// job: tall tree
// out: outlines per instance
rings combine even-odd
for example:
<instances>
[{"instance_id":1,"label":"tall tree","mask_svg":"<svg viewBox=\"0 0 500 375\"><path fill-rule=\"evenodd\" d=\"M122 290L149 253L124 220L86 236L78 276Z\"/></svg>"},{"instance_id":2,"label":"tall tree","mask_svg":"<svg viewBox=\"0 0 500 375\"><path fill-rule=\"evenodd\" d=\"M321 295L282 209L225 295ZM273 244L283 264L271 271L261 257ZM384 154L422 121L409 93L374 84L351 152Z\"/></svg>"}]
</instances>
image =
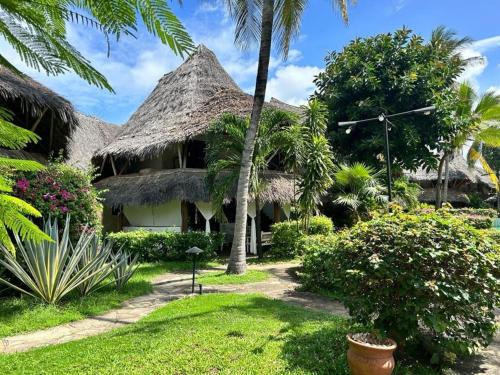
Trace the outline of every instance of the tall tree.
<instances>
[{"instance_id":1,"label":"tall tree","mask_svg":"<svg viewBox=\"0 0 500 375\"><path fill-rule=\"evenodd\" d=\"M467 154L467 160L471 166L475 165L478 160L483 168L488 174L494 185L498 188L498 183L496 174L482 154L482 147L485 145L491 147L500 147L500 96L492 91L488 91L479 96L469 83L465 82L459 85L457 90L458 98L456 109L456 113L457 119L463 119L467 122L468 126L462 128L450 142L449 150L443 156L440 165L445 164L445 180L442 197L442 202L446 203L446 193L448 178L447 167L451 159L456 153L460 153L467 142L472 142ZM441 205L441 196L438 183L436 195L436 206L438 209ZM439 172L437 181L441 180Z\"/></svg>"},{"instance_id":2,"label":"tall tree","mask_svg":"<svg viewBox=\"0 0 500 375\"><path fill-rule=\"evenodd\" d=\"M67 23L79 23L101 31L108 42L108 55L110 37L118 39L123 35L134 36L141 19L148 32L157 37L177 54L183 55L195 49L192 40L166 1L156 0L40 0L0 0L0 34L14 49L26 65L50 75L56 75L64 73L70 69L91 84L112 91L112 88L104 76L95 69L85 57L80 54L76 48L67 41ZM0 53L0 64L14 71L19 71L5 56Z\"/></svg>"},{"instance_id":3,"label":"tall tree","mask_svg":"<svg viewBox=\"0 0 500 375\"><path fill-rule=\"evenodd\" d=\"M249 128L249 119L239 117L230 113L225 113L212 124L207 134L207 149L206 156L208 168L208 184L216 210L220 210L227 196L227 192L231 190L237 182L241 163L241 158L246 134ZM298 120L295 115L281 110L271 109L264 109L260 121L258 134L256 138L255 149L253 154L250 183L250 191L256 206L256 220L258 245L257 250L260 258L262 255L260 243L260 214L261 208L259 196L266 184L261 178L261 172L267 170L271 161L283 148L287 141L288 130L296 124Z\"/></svg>"},{"instance_id":4,"label":"tall tree","mask_svg":"<svg viewBox=\"0 0 500 375\"><path fill-rule=\"evenodd\" d=\"M245 243L248 194L251 172L251 163L259 121L265 98L272 42L274 38L282 55L286 58L291 42L298 34L300 30L301 17L307 5L308 0L224 0L236 25L235 42L245 48L254 42L259 42L259 54L255 90L249 129L246 135L238 181L236 200L237 205L236 210L235 230L227 272L239 274L246 272L246 264ZM346 23L348 19L347 8L349 0L332 0L332 4L339 9Z\"/></svg>"},{"instance_id":5,"label":"tall tree","mask_svg":"<svg viewBox=\"0 0 500 375\"><path fill-rule=\"evenodd\" d=\"M430 41L426 42L421 36L412 33L409 29L404 28L391 33L377 35L373 37L355 39L340 52L333 52L326 57L326 69L316 79L317 91L315 96L328 105L330 113L329 120L329 133L332 145L339 157L350 163L361 161L378 169L382 168L385 162L381 157L384 147L384 129L375 122L353 128L349 134L338 127L338 121L357 120L375 117L382 113L396 113L436 104L438 110L429 116L407 116L394 119L389 137L392 162L397 167L413 170L419 167L433 168L437 167L438 153L446 142L455 134L457 125L452 118L453 110L449 104L453 96L452 84L462 71L466 63L457 52L456 48L467 43L468 39L459 39L452 33L443 28L436 29Z\"/></svg>"},{"instance_id":6,"label":"tall tree","mask_svg":"<svg viewBox=\"0 0 500 375\"><path fill-rule=\"evenodd\" d=\"M301 180L299 188L300 196L298 200L304 228L307 229L309 225L309 218L317 211L318 207L321 203L321 198L327 191L333 182L331 175L334 168L332 151L326 137L328 114L326 106L317 99L313 99L303 108L305 116L302 126L302 145L298 151L302 151L303 155L298 157L294 157L293 160L300 160L301 172Z\"/></svg>"}]
</instances>

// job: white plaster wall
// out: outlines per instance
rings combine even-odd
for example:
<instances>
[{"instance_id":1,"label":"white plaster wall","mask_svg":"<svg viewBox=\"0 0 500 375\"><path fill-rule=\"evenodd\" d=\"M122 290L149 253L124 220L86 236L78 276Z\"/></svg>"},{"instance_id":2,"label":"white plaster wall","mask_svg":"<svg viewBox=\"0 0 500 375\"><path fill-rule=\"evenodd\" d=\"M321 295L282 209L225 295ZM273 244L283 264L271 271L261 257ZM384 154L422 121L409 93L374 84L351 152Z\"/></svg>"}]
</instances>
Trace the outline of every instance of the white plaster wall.
<instances>
[{"instance_id":1,"label":"white plaster wall","mask_svg":"<svg viewBox=\"0 0 500 375\"><path fill-rule=\"evenodd\" d=\"M181 226L182 219L181 216L181 200L174 200L158 206L142 206L138 207L124 206L123 210L124 214L131 226L138 227L149 227L162 226L166 227L177 226Z\"/></svg>"}]
</instances>

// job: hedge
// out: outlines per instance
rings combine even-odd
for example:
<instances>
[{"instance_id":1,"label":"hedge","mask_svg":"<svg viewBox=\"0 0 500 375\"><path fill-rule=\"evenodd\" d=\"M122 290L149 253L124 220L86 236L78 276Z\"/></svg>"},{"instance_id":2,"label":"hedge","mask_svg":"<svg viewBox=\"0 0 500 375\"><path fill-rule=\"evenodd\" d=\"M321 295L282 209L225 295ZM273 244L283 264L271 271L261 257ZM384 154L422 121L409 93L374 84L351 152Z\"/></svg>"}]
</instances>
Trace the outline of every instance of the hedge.
<instances>
[{"instance_id":1,"label":"hedge","mask_svg":"<svg viewBox=\"0 0 500 375\"><path fill-rule=\"evenodd\" d=\"M139 254L140 261L180 260L184 260L188 258L185 251L194 246L198 247L204 251L200 256L201 259L213 259L222 246L224 238L223 233L211 233L207 235L203 232L189 232L185 233L165 232L151 232L142 230L136 231L111 233L106 236L112 241L115 250L121 249L133 254Z\"/></svg>"},{"instance_id":2,"label":"hedge","mask_svg":"<svg viewBox=\"0 0 500 375\"><path fill-rule=\"evenodd\" d=\"M352 318L361 323L371 325L397 340L401 348L409 353L428 354L431 361L436 362L452 358L457 354L467 354L490 342L495 331L495 320L494 307L499 303L498 250L492 238L463 223L460 219L440 212L414 215L400 213L388 215L366 222L359 223L349 230L344 231L330 244L306 251L304 259L304 281L308 287L327 288L337 295L348 309Z\"/></svg>"},{"instance_id":3,"label":"hedge","mask_svg":"<svg viewBox=\"0 0 500 375\"><path fill-rule=\"evenodd\" d=\"M417 211L417 213L422 214L427 214L432 212L436 212L441 214L446 215L450 214L461 219L469 225L477 229L488 229L492 227L493 221L497 216L496 210L487 208L486 209L470 208L443 208L437 211L431 208L425 208Z\"/></svg>"},{"instance_id":4,"label":"hedge","mask_svg":"<svg viewBox=\"0 0 500 375\"><path fill-rule=\"evenodd\" d=\"M268 254L273 257L278 258L292 258L303 254L304 248L302 241L306 236L305 232L300 221L292 220L274 224L271 228L272 236L272 245ZM333 222L329 217L323 216L314 216L310 218L308 230L308 235L327 235L333 233Z\"/></svg>"}]
</instances>

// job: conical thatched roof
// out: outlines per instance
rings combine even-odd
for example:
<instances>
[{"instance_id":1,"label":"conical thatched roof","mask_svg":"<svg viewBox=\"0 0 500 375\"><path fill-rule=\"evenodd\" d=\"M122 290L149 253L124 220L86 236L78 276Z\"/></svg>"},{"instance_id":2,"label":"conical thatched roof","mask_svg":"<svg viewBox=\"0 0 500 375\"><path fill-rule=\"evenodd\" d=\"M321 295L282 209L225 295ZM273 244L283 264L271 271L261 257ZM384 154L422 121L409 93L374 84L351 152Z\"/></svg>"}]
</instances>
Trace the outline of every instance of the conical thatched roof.
<instances>
[{"instance_id":1,"label":"conical thatched roof","mask_svg":"<svg viewBox=\"0 0 500 375\"><path fill-rule=\"evenodd\" d=\"M25 152L37 153L46 157L50 152L66 151L69 136L78 123L72 104L67 100L28 76L16 74L4 67L0 66L0 106L10 110L14 116L13 122L19 126L30 129L37 123L35 132L41 137L41 141L36 145L30 144ZM52 131L50 124L54 125ZM50 139L52 134L52 142Z\"/></svg>"},{"instance_id":2,"label":"conical thatched roof","mask_svg":"<svg viewBox=\"0 0 500 375\"><path fill-rule=\"evenodd\" d=\"M85 169L91 166L91 159L94 153L108 144L113 140L120 131L120 127L116 125L108 123L95 117L77 113L78 125L72 134L68 147L68 153L67 164L74 166L81 169Z\"/></svg>"},{"instance_id":3,"label":"conical thatched roof","mask_svg":"<svg viewBox=\"0 0 500 375\"><path fill-rule=\"evenodd\" d=\"M138 158L154 157L163 151L169 144L180 142L204 133L215 118L225 112L230 112L241 115L249 115L252 105L252 96L243 92L223 68L212 51L201 44L195 53L174 71L163 76L151 94L132 116L126 124L116 140L96 153L96 158L101 159L106 155L111 155L115 157Z\"/></svg>"},{"instance_id":4,"label":"conical thatched roof","mask_svg":"<svg viewBox=\"0 0 500 375\"><path fill-rule=\"evenodd\" d=\"M200 201L210 202L210 194L206 181L207 171L203 169L171 169L173 170L150 171L144 174L138 173L108 177L94 184L100 190L104 190L103 197L107 205L115 207L122 205L133 206L154 206L175 199L193 202ZM293 177L289 174L273 171L262 172L262 178L266 182L264 190L259 198L264 202L277 202L282 204L292 202L294 198ZM226 199L234 198L236 191L236 185L228 193Z\"/></svg>"}]
</instances>

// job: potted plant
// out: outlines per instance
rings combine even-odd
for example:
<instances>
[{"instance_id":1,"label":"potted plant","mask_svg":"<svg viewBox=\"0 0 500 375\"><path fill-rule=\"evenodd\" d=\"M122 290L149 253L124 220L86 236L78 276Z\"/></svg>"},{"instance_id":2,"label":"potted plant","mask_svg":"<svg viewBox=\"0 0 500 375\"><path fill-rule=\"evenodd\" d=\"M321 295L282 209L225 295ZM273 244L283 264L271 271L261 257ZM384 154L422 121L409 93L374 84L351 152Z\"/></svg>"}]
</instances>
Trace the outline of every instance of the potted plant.
<instances>
[{"instance_id":1,"label":"potted plant","mask_svg":"<svg viewBox=\"0 0 500 375\"><path fill-rule=\"evenodd\" d=\"M387 338L381 338L374 334L368 333L357 333L347 335L347 340L349 344L349 348L347 354L347 358L349 366L353 375L390 375L393 371L395 364L393 353L397 346L394 340Z\"/></svg>"}]
</instances>

